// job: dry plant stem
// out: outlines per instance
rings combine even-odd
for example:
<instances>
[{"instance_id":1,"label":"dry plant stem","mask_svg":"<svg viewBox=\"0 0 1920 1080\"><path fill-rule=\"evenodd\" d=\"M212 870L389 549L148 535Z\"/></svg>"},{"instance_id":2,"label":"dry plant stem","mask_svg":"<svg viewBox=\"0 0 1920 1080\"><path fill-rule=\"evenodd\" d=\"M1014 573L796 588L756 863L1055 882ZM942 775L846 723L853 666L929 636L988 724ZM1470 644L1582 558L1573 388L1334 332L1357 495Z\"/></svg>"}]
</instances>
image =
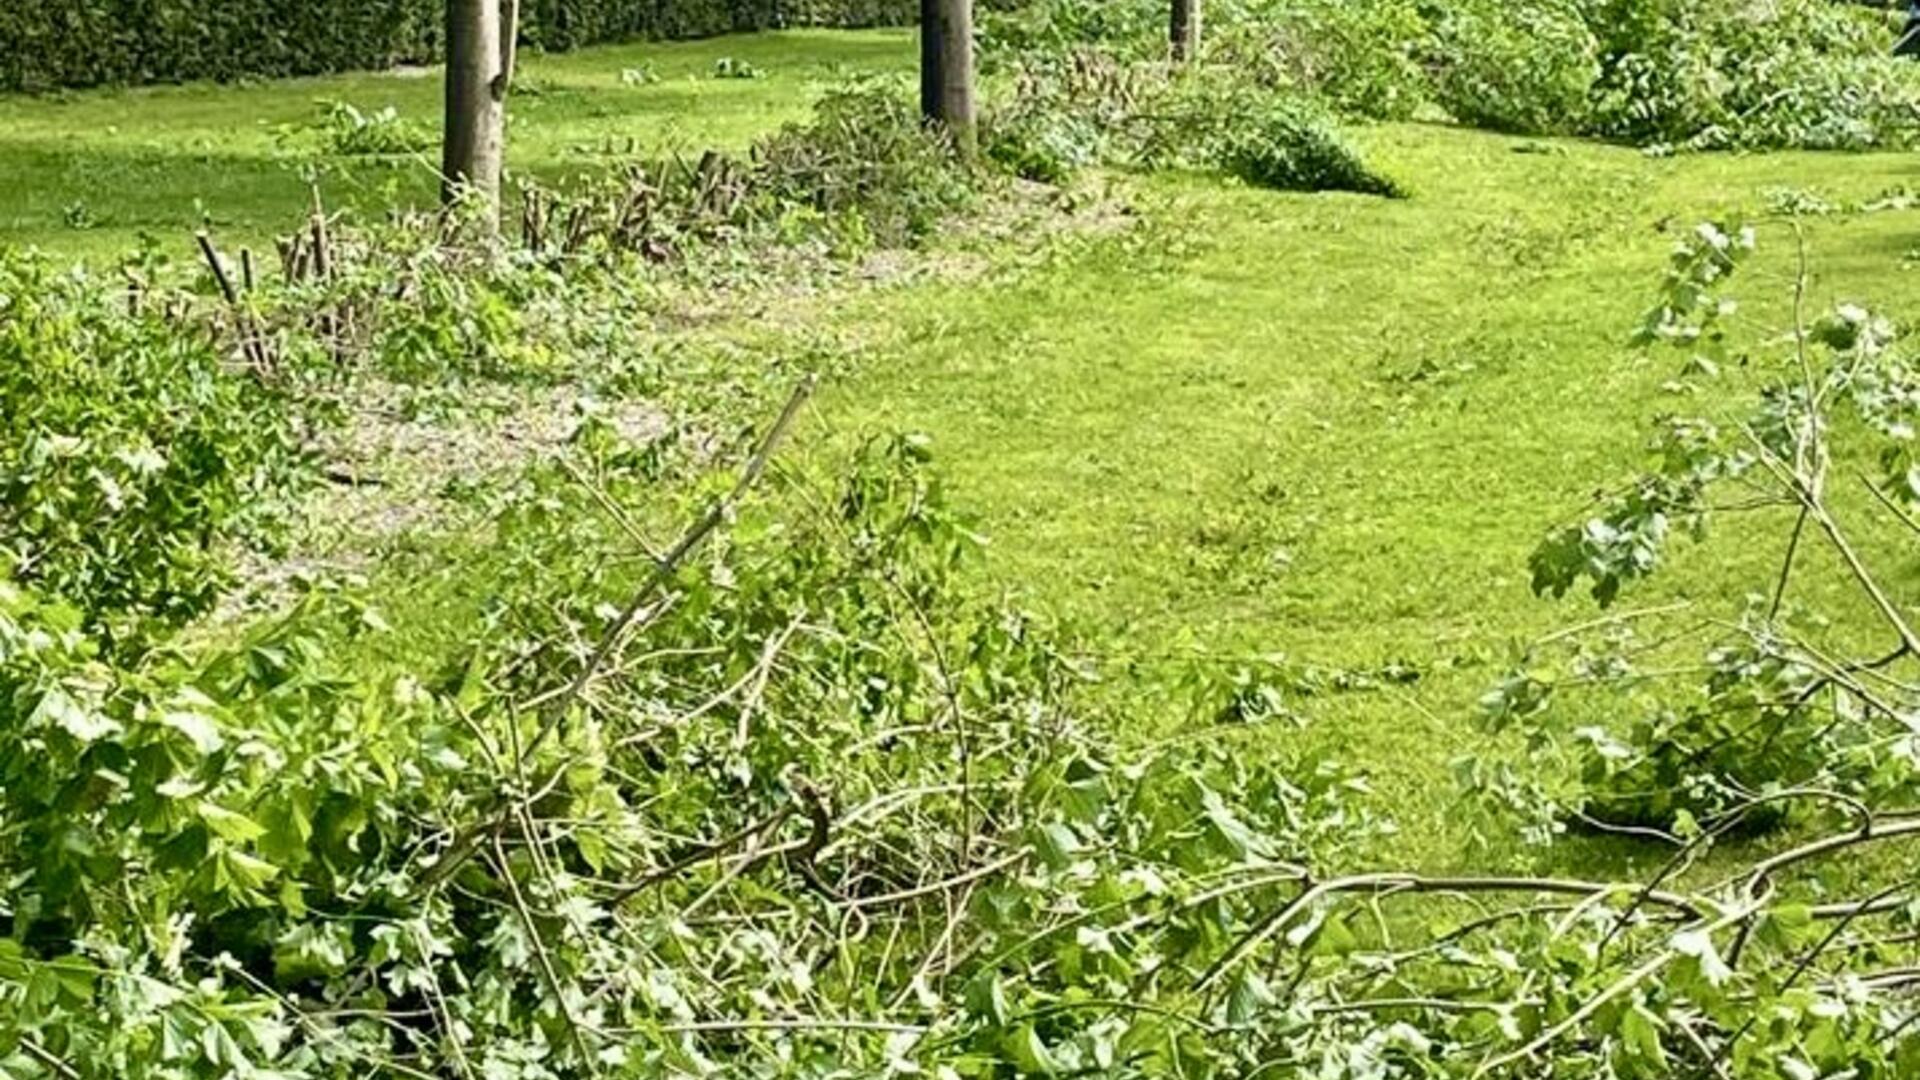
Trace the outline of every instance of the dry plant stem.
<instances>
[{"instance_id":1,"label":"dry plant stem","mask_svg":"<svg viewBox=\"0 0 1920 1080\"><path fill-rule=\"evenodd\" d=\"M1861 475L1860 479L1862 484L1875 498L1888 511L1904 526L1910 531L1920 534L1920 522L1906 509L1894 501L1865 475Z\"/></svg>"},{"instance_id":2,"label":"dry plant stem","mask_svg":"<svg viewBox=\"0 0 1920 1080\"><path fill-rule=\"evenodd\" d=\"M234 315L242 338L242 351L257 378L264 378L269 374L270 368L264 347L259 339L253 320L246 306L210 236L204 229L195 233L196 241L227 304Z\"/></svg>"},{"instance_id":3,"label":"dry plant stem","mask_svg":"<svg viewBox=\"0 0 1920 1080\"><path fill-rule=\"evenodd\" d=\"M1868 570L1836 521L1820 502L1811 503L1814 519L1848 567L1849 571L1864 590L1898 637L1903 647L1911 654L1920 654L1920 639Z\"/></svg>"},{"instance_id":4,"label":"dry plant stem","mask_svg":"<svg viewBox=\"0 0 1920 1080\"><path fill-rule=\"evenodd\" d=\"M1850 574L1897 636L1901 644L1909 653L1920 655L1920 638L1888 597L1863 562L1826 506L1817 482L1807 477L1793 473L1769 450L1756 434L1749 430L1745 433L1756 448L1759 459L1804 507L1846 565Z\"/></svg>"},{"instance_id":5,"label":"dry plant stem","mask_svg":"<svg viewBox=\"0 0 1920 1080\"><path fill-rule=\"evenodd\" d=\"M74 1067L30 1037L23 1037L18 1044L27 1055L64 1080L81 1080L81 1075Z\"/></svg>"},{"instance_id":6,"label":"dry plant stem","mask_svg":"<svg viewBox=\"0 0 1920 1080\"><path fill-rule=\"evenodd\" d=\"M438 974L429 975L426 998L429 1004L428 1013L440 1027L443 1038L451 1049L451 1056L462 1077L472 1080L474 1075L466 1056L461 1041L457 1036L454 1019L446 1005L444 994L440 989ZM416 946L424 956L430 955L424 941L424 935L416 925L411 932Z\"/></svg>"},{"instance_id":7,"label":"dry plant stem","mask_svg":"<svg viewBox=\"0 0 1920 1080\"><path fill-rule=\"evenodd\" d=\"M1015 852L952 878L884 895L857 898L846 902L845 906L854 909L874 908L898 904L929 895L941 893L972 884L1014 866L1029 856L1029 850L1023 848Z\"/></svg>"}]
</instances>

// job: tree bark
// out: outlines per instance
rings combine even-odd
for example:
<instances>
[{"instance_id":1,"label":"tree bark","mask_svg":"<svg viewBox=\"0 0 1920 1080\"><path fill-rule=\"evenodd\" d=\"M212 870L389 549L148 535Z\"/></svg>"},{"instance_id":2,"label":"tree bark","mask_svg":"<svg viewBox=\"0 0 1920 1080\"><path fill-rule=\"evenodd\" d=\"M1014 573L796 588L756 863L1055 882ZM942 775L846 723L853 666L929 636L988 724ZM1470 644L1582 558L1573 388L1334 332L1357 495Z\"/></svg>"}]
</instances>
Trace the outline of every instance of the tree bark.
<instances>
[{"instance_id":1,"label":"tree bark","mask_svg":"<svg viewBox=\"0 0 1920 1080\"><path fill-rule=\"evenodd\" d=\"M505 102L511 63L511 30L502 19L502 0L447 0L447 54L442 179L442 203L450 203L462 195L480 200L481 224L490 232L497 232L504 151Z\"/></svg>"},{"instance_id":2,"label":"tree bark","mask_svg":"<svg viewBox=\"0 0 1920 1080\"><path fill-rule=\"evenodd\" d=\"M1201 0L1171 0L1170 35L1171 56L1174 64L1184 64L1198 55L1201 27Z\"/></svg>"},{"instance_id":3,"label":"tree bark","mask_svg":"<svg viewBox=\"0 0 1920 1080\"><path fill-rule=\"evenodd\" d=\"M928 121L946 127L962 157L971 158L976 150L977 113L974 69L972 0L921 0L921 108Z\"/></svg>"}]
</instances>

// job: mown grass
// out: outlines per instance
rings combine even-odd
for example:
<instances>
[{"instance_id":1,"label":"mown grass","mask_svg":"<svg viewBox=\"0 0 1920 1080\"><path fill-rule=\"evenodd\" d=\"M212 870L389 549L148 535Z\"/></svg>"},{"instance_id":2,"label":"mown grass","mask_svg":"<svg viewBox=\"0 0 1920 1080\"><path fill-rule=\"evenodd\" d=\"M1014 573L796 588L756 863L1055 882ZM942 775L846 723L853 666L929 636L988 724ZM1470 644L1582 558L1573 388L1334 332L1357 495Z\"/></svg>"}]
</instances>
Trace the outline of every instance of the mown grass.
<instances>
[{"instance_id":1,"label":"mown grass","mask_svg":"<svg viewBox=\"0 0 1920 1080\"><path fill-rule=\"evenodd\" d=\"M1627 347L1678 231L1713 215L1764 215L1772 188L1810 188L1834 200L1865 199L1920 179L1911 157L1794 155L1657 159L1623 148L1527 141L1438 127L1396 126L1366 132L1368 151L1417 193L1408 201L1271 194L1191 176L1147 180L1148 230L999 285L938 287L870 300L836 316L851 331L892 330L824 410L832 429L900 426L930 432L957 490L994 539L987 575L1094 628L1119 693L1153 701L1134 676L1163 674L1183 643L1218 657L1276 653L1329 668L1379 673L1371 688L1299 701L1304 726L1267 725L1241 737L1254 751L1336 757L1366 769L1407 830L1407 855L1433 864L1457 863L1471 837L1448 763L1485 745L1473 704L1498 676L1513 644L1594 615L1585 599L1551 603L1531 595L1525 557L1546 529L1579 513L1596 490L1647 464L1639 450L1655 414L1684 410L1714 414L1744 403L1742 372L1729 372L1725 401L1676 400L1665 388L1681 358ZM1920 212L1814 220L1809 228L1816 300L1847 299L1910 315L1920 295ZM1728 617L1775 572L1786 523L1762 517L1699 549L1680 544L1670 572L1627 603L1688 599ZM1755 327L1782 325L1793 243L1774 229L1742 291ZM1827 598L1847 595L1838 575L1815 553L1803 574ZM1914 598L1912 561L1880 567Z\"/></svg>"},{"instance_id":2,"label":"mown grass","mask_svg":"<svg viewBox=\"0 0 1920 1080\"><path fill-rule=\"evenodd\" d=\"M145 233L173 245L203 222L238 241L261 243L298 216L307 199L310 138L299 131L321 122L327 101L342 101L368 112L389 107L432 133L439 130L442 87L438 69L343 75L235 85L202 84L0 98L0 243L33 244L68 256L103 258L123 253ZM833 32L793 31L685 42L641 42L523 58L510 113L511 170L556 180L638 153L742 146L754 136L804 115L818 92L850 73L907 70L914 57L910 31ZM431 152L416 159L327 158L321 161L328 198L367 209L431 199L437 158ZM728 57L746 62L766 75L759 79L715 79L716 61ZM644 68L658 80L646 83L622 76Z\"/></svg>"},{"instance_id":3,"label":"mown grass","mask_svg":"<svg viewBox=\"0 0 1920 1080\"><path fill-rule=\"evenodd\" d=\"M1106 689L1148 738L1176 731L1186 716L1161 690L1178 657L1283 654L1305 663L1384 676L1293 702L1300 724L1266 724L1235 737L1253 753L1336 757L1366 770L1406 834L1401 857L1432 866L1517 855L1506 841L1478 856L1449 769L1453 758L1486 746L1473 709L1515 643L1593 615L1584 601L1544 602L1530 594L1524 558L1546 528L1579 513L1596 490L1637 467L1648 419L1666 410L1717 411L1739 403L1748 375L1729 370L1724 401L1679 400L1665 388L1678 358L1626 346L1677 233L1708 217L1764 213L1772 189L1808 189L1840 202L1920 183L1911 155L1649 156L1627 149L1404 124L1359 133L1372 160L1413 190L1410 200L1258 192L1200 175L1122 178L1141 223L1061 241L1038 266L990 248L998 267L983 279L935 279L782 306L783 320L702 327L746 357L806 353L824 338L859 342L859 359L818 403L798 449L828 468L860 433L899 427L929 432L956 491L993 542L978 574L982 587L1014 589L1079 625L1105 660ZM322 96L432 121L438 84L386 74L235 88L191 87L6 102L0 121L0 235L86 256L118 249L138 231L186 230L196 196L225 228L270 231L305 197L301 179L274 161L272 127L311 119ZM912 59L905 34L777 35L680 45L639 45L531 60L512 138L516 167L536 171L590 166L607 140L735 144L802 111L807 92L844 69L903 69ZM1822 217L1808 224L1816 300L1851 299L1911 317L1920 305L1920 210ZM445 642L501 569L486 541L459 536L407 550L375 579L405 640ZM1686 600L1725 614L1775 573L1784 522L1762 516L1702 547L1678 546L1671 571L1628 603ZM1756 328L1779 324L1793 246L1775 229L1743 290ZM705 79L719 56L739 56L771 73L759 82ZM1815 554L1805 576L1822 595L1842 596L1840 578ZM1920 594L1910 561L1882 565L1905 601ZM99 227L65 228L61 207L84 199ZM649 61L664 81L627 87L619 72ZM362 198L391 197L357 171L347 186ZM1619 846L1608 854L1632 863L1665 853ZM386 172L424 194L425 174Z\"/></svg>"}]
</instances>

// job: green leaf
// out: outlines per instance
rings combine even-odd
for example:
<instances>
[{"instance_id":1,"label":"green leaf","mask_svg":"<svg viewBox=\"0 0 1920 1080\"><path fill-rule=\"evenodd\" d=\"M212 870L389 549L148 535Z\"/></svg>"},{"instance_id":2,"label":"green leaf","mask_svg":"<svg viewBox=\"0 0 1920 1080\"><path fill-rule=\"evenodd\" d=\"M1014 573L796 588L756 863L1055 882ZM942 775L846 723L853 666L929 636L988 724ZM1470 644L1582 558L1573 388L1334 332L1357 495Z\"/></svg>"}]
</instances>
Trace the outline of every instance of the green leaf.
<instances>
[{"instance_id":1,"label":"green leaf","mask_svg":"<svg viewBox=\"0 0 1920 1080\"><path fill-rule=\"evenodd\" d=\"M1025 1076L1053 1076L1059 1071L1059 1064L1039 1036L1032 1024L1023 1024L1003 1040L1002 1046L1008 1060Z\"/></svg>"},{"instance_id":2,"label":"green leaf","mask_svg":"<svg viewBox=\"0 0 1920 1080\"><path fill-rule=\"evenodd\" d=\"M1036 829L1034 835L1035 850L1048 865L1056 869L1064 868L1072 863L1075 855L1083 849L1077 836L1069 826L1060 822L1051 822Z\"/></svg>"},{"instance_id":3,"label":"green leaf","mask_svg":"<svg viewBox=\"0 0 1920 1080\"><path fill-rule=\"evenodd\" d=\"M264 835L266 829L247 817L209 801L201 801L198 810L200 819L215 835L234 843L248 843Z\"/></svg>"},{"instance_id":4,"label":"green leaf","mask_svg":"<svg viewBox=\"0 0 1920 1080\"><path fill-rule=\"evenodd\" d=\"M220 852L218 857L229 881L239 889L250 891L261 887L278 875L278 869L265 861L235 850L229 849Z\"/></svg>"},{"instance_id":5,"label":"green leaf","mask_svg":"<svg viewBox=\"0 0 1920 1080\"><path fill-rule=\"evenodd\" d=\"M29 725L58 727L82 743L91 743L123 730L116 721L83 706L60 687L55 687L44 693L29 719Z\"/></svg>"},{"instance_id":6,"label":"green leaf","mask_svg":"<svg viewBox=\"0 0 1920 1080\"><path fill-rule=\"evenodd\" d=\"M223 745L223 739L217 722L200 712L185 710L169 710L161 714L161 722L186 737L200 754L207 755L217 752Z\"/></svg>"},{"instance_id":7,"label":"green leaf","mask_svg":"<svg viewBox=\"0 0 1920 1080\"><path fill-rule=\"evenodd\" d=\"M1263 977L1249 966L1243 965L1230 993L1228 1003L1228 1019L1231 1024L1244 1025L1252 1022L1264 1011L1276 1003L1277 999Z\"/></svg>"},{"instance_id":8,"label":"green leaf","mask_svg":"<svg viewBox=\"0 0 1920 1080\"><path fill-rule=\"evenodd\" d=\"M1649 1011L1642 1004L1636 1003L1622 1015L1619 1032L1622 1041L1630 1054L1657 1067L1664 1072L1667 1062L1660 1035L1662 1024L1659 1018Z\"/></svg>"},{"instance_id":9,"label":"green leaf","mask_svg":"<svg viewBox=\"0 0 1920 1080\"><path fill-rule=\"evenodd\" d=\"M1307 948L1307 955L1315 957L1346 957L1358 949L1358 940L1342 916L1335 914L1325 918Z\"/></svg>"},{"instance_id":10,"label":"green leaf","mask_svg":"<svg viewBox=\"0 0 1920 1080\"><path fill-rule=\"evenodd\" d=\"M998 975L990 971L981 973L969 982L966 988L966 1005L970 1014L999 1026L1007 1024L1011 1014L1004 987Z\"/></svg>"},{"instance_id":11,"label":"green leaf","mask_svg":"<svg viewBox=\"0 0 1920 1080\"><path fill-rule=\"evenodd\" d=\"M1720 956L1710 935L1703 931L1684 931L1673 936L1671 947L1682 956L1689 958L1697 965L1698 973L1708 986L1717 988L1725 984L1733 973Z\"/></svg>"}]
</instances>

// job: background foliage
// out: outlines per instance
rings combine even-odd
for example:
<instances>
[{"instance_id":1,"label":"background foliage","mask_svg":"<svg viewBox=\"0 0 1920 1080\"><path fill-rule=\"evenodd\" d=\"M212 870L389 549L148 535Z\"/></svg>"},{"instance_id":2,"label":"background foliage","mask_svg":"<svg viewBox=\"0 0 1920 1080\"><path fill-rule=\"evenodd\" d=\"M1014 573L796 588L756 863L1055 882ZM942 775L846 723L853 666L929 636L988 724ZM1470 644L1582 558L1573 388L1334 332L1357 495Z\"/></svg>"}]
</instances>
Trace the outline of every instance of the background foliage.
<instances>
[{"instance_id":1,"label":"background foliage","mask_svg":"<svg viewBox=\"0 0 1920 1080\"><path fill-rule=\"evenodd\" d=\"M1322 0L1222 0L1209 6L1204 66L1276 92L1314 96L1355 118L1404 121L1424 109L1470 125L1524 134L1576 134L1679 149L1784 147L1853 149L1909 145L1920 125L1920 67L1889 56L1895 28L1885 11L1827 0L1786 0L1759 4L1717 0L1388 0L1359 4ZM1164 5L1150 0L1044 0L987 22L987 41L1009 67L1091 48L1121 64L1163 64Z\"/></svg>"}]
</instances>

